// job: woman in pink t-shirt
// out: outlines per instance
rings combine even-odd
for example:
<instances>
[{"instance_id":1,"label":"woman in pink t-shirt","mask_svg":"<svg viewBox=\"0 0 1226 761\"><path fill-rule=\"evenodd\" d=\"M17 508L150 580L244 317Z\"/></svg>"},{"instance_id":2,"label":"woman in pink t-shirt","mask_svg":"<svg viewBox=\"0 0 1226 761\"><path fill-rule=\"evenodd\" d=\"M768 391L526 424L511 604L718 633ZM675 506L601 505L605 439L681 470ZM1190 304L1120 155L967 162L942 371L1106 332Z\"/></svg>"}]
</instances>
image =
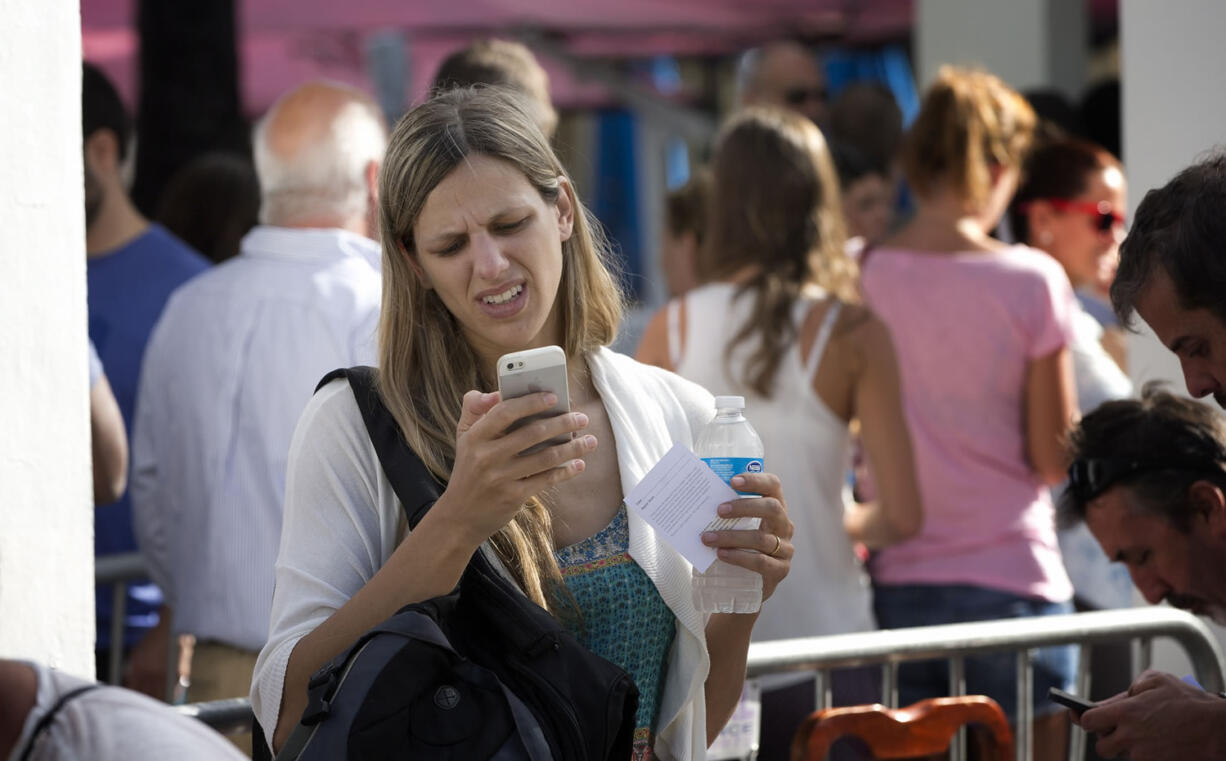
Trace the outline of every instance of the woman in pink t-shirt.
<instances>
[{"instance_id":1,"label":"woman in pink t-shirt","mask_svg":"<svg viewBox=\"0 0 1226 761\"><path fill-rule=\"evenodd\" d=\"M917 537L877 553L871 561L878 625L888 628L1070 612L1071 587L1061 561L1048 486L1063 480L1067 460L1062 437L1077 412L1069 347L1074 293L1060 265L1032 248L1006 245L990 236L1010 200L1036 122L1032 109L1018 94L987 73L945 67L929 89L903 149L903 166L918 207L914 218L893 237L871 252L864 263L863 287L868 304L892 330L927 520ZM1012 715L1016 707L1016 687L1011 655L967 659L968 692L990 694ZM1034 673L1035 715L1050 713L1047 686L1069 687L1075 672L1075 657L1069 647L1041 651ZM935 663L904 666L898 678L903 703L949 692L946 666ZM1062 714L1039 719L1035 724L1036 758L1060 758L1066 734Z\"/></svg>"}]
</instances>

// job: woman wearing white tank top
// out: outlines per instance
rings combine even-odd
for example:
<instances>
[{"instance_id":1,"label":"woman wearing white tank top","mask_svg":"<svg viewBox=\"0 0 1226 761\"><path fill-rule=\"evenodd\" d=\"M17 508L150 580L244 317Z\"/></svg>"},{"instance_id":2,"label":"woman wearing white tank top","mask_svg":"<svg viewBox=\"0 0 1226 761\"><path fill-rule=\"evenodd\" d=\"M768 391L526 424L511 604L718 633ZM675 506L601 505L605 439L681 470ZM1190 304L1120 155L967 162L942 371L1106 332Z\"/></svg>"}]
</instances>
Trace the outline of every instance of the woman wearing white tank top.
<instances>
[{"instance_id":1,"label":"woman wearing white tank top","mask_svg":"<svg viewBox=\"0 0 1226 761\"><path fill-rule=\"evenodd\" d=\"M716 393L746 396L746 414L763 438L767 460L785 483L796 550L790 575L765 604L754 628L755 641L873 630L871 589L854 544L877 549L913 536L921 528L922 512L891 338L884 324L857 302L855 264L843 254L844 236L837 182L824 139L812 122L784 111L751 109L735 116L721 131L713 163L714 183L705 247L698 257L698 277L704 285L669 304L653 318L640 345L638 360L670 369ZM761 759L785 758L790 731L812 706L813 689L788 689L786 702L764 694ZM858 419L861 437L880 495L874 503L856 503L847 496L846 475L851 463L851 423ZM853 689L843 696L836 677L836 695L859 703L869 698Z\"/></svg>"}]
</instances>

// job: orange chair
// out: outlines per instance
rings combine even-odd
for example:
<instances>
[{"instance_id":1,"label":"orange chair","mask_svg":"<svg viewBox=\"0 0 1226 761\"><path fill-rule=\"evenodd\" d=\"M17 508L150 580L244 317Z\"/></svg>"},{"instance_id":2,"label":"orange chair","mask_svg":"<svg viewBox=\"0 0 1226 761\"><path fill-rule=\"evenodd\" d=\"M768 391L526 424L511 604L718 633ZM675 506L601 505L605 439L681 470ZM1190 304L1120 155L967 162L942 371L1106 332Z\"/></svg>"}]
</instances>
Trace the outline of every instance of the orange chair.
<instances>
[{"instance_id":1,"label":"orange chair","mask_svg":"<svg viewBox=\"0 0 1226 761\"><path fill-rule=\"evenodd\" d=\"M841 737L851 735L861 739L877 759L904 759L944 753L956 732L964 724L976 723L986 727L990 735L985 758L995 761L1011 761L1013 750L1010 726L999 704L984 695L927 699L900 709L888 709L881 705L858 706L828 709L814 713L801 724L793 740L791 752L791 761L823 761L831 745Z\"/></svg>"}]
</instances>

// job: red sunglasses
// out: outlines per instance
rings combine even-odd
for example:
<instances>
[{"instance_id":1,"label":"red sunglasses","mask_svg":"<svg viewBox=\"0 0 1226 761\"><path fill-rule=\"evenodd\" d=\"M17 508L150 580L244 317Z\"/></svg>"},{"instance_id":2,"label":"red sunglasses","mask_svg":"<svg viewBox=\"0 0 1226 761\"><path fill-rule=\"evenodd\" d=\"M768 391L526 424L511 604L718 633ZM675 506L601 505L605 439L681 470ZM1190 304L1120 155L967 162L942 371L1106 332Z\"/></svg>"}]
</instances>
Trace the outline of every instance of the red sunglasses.
<instances>
[{"instance_id":1,"label":"red sunglasses","mask_svg":"<svg viewBox=\"0 0 1226 761\"><path fill-rule=\"evenodd\" d=\"M1072 211L1095 217L1095 226L1098 231L1104 233L1111 231L1117 225L1123 226L1126 221L1124 216L1113 209L1110 203L1103 201L1099 202L1057 198L1037 198L1020 205L1020 210L1024 212L1034 203L1042 201L1049 204L1058 211Z\"/></svg>"}]
</instances>

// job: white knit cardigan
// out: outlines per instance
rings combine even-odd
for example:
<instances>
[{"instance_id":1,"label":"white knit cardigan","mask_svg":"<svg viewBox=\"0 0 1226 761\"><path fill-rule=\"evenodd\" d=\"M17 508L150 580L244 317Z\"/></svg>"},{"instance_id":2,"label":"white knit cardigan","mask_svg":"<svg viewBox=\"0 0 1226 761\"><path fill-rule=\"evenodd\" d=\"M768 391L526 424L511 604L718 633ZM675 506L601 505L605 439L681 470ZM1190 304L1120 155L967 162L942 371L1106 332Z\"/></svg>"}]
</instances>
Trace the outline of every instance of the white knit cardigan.
<instances>
[{"instance_id":1,"label":"white knit cardigan","mask_svg":"<svg viewBox=\"0 0 1226 761\"><path fill-rule=\"evenodd\" d=\"M338 379L316 394L303 412L290 448L285 509L269 636L257 662L251 696L254 711L269 739L277 722L288 659L296 643L338 609L386 563L397 545L401 507L384 475L347 382ZM675 442L690 446L713 413L713 399L705 389L667 372L603 348L589 355L588 363L615 435L623 493L631 490ZM690 563L668 545L632 510L629 514L629 553L646 572L677 619L677 633L672 647L657 719L656 755L669 761L692 761L706 757L706 720L704 688L710 665L705 639L705 618L692 604Z\"/></svg>"}]
</instances>

